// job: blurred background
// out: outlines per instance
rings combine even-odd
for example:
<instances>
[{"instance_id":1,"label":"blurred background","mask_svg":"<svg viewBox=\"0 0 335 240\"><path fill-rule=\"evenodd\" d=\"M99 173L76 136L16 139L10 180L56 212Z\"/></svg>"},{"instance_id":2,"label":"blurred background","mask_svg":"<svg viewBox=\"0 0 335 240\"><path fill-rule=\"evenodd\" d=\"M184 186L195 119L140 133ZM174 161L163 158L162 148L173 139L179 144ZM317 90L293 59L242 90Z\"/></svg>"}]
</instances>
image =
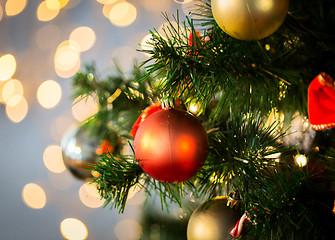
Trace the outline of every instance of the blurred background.
<instances>
[{"instance_id":1,"label":"blurred background","mask_svg":"<svg viewBox=\"0 0 335 240\"><path fill-rule=\"evenodd\" d=\"M102 75L113 74L113 59L117 59L125 74L132 69L133 60L142 61L147 58L144 54L136 51L152 29L161 30L165 20L160 13L165 12L175 15L178 9L182 20L193 1L153 0L31 0L0 0L0 161L1 165L0 182L0 239L11 239L140 239L142 230L141 220L143 216L143 203L145 199L143 193L137 193L130 197L125 212L121 215L117 211L102 207L103 203L100 199L95 187L73 177L63 164L60 143L63 136L76 122L83 120L97 111L97 106L93 100L81 101L73 101L71 97L71 81L76 72L82 68L84 64L95 63L98 72ZM160 239L152 232L150 239Z\"/></svg>"}]
</instances>

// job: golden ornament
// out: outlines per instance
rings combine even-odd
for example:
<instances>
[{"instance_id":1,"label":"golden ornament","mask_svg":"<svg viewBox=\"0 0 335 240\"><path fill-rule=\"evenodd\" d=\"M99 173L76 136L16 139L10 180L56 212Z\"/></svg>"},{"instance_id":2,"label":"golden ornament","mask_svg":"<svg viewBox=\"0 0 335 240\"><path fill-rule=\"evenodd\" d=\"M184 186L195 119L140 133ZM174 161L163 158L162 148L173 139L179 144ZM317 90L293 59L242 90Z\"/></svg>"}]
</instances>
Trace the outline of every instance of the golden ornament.
<instances>
[{"instance_id":1,"label":"golden ornament","mask_svg":"<svg viewBox=\"0 0 335 240\"><path fill-rule=\"evenodd\" d=\"M230 233L242 215L240 210L237 205L235 208L234 206L230 207L228 197L216 197L212 199L205 202L196 208L190 217L187 228L187 240L231 240L235 238L230 235Z\"/></svg>"},{"instance_id":2,"label":"golden ornament","mask_svg":"<svg viewBox=\"0 0 335 240\"><path fill-rule=\"evenodd\" d=\"M212 12L215 20L220 27L228 34L233 37L242 40L257 40L262 39L270 35L278 29L284 21L289 7L289 0L212 0L211 3Z\"/></svg>"}]
</instances>

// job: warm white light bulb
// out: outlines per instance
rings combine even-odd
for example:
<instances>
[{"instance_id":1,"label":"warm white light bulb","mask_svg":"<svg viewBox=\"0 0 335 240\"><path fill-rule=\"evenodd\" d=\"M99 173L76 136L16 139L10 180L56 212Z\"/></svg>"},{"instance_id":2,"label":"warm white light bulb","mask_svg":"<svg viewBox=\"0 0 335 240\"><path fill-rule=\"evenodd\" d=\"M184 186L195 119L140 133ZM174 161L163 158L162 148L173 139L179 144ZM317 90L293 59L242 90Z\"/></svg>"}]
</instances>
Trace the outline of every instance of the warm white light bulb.
<instances>
[{"instance_id":1,"label":"warm white light bulb","mask_svg":"<svg viewBox=\"0 0 335 240\"><path fill-rule=\"evenodd\" d=\"M299 154L294 157L295 161L295 162L298 166L303 167L307 165L307 159L305 155L301 155Z\"/></svg>"}]
</instances>

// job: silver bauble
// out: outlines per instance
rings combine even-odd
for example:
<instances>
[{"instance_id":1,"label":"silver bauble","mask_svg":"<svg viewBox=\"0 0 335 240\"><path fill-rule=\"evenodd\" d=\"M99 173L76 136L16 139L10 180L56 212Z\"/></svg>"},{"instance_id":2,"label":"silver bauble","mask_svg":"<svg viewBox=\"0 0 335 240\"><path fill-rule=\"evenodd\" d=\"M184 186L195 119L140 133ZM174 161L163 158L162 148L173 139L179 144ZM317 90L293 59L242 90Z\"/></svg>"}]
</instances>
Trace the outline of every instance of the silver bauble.
<instances>
[{"instance_id":1,"label":"silver bauble","mask_svg":"<svg viewBox=\"0 0 335 240\"><path fill-rule=\"evenodd\" d=\"M79 179L83 180L87 180L93 177L92 171L86 168L90 168L87 163L91 164L95 164L99 159L96 151L99 145L100 140L90 137L86 130L80 127L76 127L66 133L63 137L61 141L61 146L63 159L64 163L67 168L73 175Z\"/></svg>"}]
</instances>

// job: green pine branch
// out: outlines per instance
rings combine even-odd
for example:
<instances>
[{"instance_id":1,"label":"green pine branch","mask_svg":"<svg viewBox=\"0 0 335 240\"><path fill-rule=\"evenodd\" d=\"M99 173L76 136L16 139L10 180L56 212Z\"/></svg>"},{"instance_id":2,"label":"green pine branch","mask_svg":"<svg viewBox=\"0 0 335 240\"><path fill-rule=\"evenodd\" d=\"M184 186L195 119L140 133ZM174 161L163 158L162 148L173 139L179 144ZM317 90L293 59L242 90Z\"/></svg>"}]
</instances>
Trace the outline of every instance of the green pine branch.
<instances>
[{"instance_id":1,"label":"green pine branch","mask_svg":"<svg viewBox=\"0 0 335 240\"><path fill-rule=\"evenodd\" d=\"M114 156L110 154L104 154L100 156L100 161L96 164L90 164L99 175L94 181L97 184L100 195L105 201L104 207L111 205L110 207L114 208L119 210L119 212L123 212L125 208L127 200L128 195L131 188L137 184L139 184L140 176L143 172L137 163L133 156Z\"/></svg>"},{"instance_id":2,"label":"green pine branch","mask_svg":"<svg viewBox=\"0 0 335 240\"><path fill-rule=\"evenodd\" d=\"M171 201L182 207L183 198L191 193L205 200L218 195L226 195L232 191L238 191L243 205L251 220L246 239L334 239L333 232L328 232L335 220L330 208L334 201L327 194L327 188L322 185L334 179L334 168L335 150L328 141L334 135L325 131L318 131L316 139L320 145L314 147L307 156L311 164L322 160L325 164L317 173L291 165L290 155L297 152L296 146L283 146L281 142L286 132L276 130L279 123L265 124L267 113L274 108L289 115L298 110L303 115L307 115L307 88L312 79L323 70L334 77L335 71L335 57L334 30L329 28L335 24L335 14L331 0L315 1L291 0L289 13L285 22L278 31L265 39L249 42L237 40L229 36L219 28L211 14L210 1L204 0L187 20L175 27L167 14L163 15L170 24L164 29L166 37L153 30L151 42L152 49L140 50L152 56L140 65L146 67L147 73L134 72L133 77L129 82L120 76L108 78L105 85L101 85L94 68L89 68L76 79L78 87L76 95L97 93L102 111L89 121L99 127L99 119L108 119L104 124L115 118L115 126L126 126L122 120L130 121L131 117L123 115L125 108L134 114L134 121L141 112L136 108L129 108L134 102L141 104L141 109L153 102L155 97L174 99L181 99L185 103L196 102L201 104L202 114L199 118L207 128L210 144L210 152L205 164L196 176L185 182L176 184L162 183L150 177L141 170L134 156L103 155L95 168L100 175L96 180L102 198L106 199L106 204L123 212L125 208L128 194L132 187L138 186L150 197L155 192L159 194L162 209L168 209ZM105 101L111 97L118 88L123 92L113 100L113 109L104 108ZM281 163L277 164L275 154L281 156ZM189 33L193 33L194 39L189 44ZM203 36L197 38L196 30L200 31ZM330 135L320 141L318 136ZM157 79L154 85L149 77ZM180 22L178 15L173 20ZM138 85L131 83L137 81Z\"/></svg>"},{"instance_id":3,"label":"green pine branch","mask_svg":"<svg viewBox=\"0 0 335 240\"><path fill-rule=\"evenodd\" d=\"M233 115L214 131L209 134L210 144L210 152L204 167L200 171L198 175L199 181L199 191L203 194L213 197L219 195L223 195L228 192L234 190L234 186L238 178L241 188L243 185L243 192L240 193L248 192L248 185L253 181L257 181L257 179L262 177L262 171L270 166L273 166L278 158L272 157L288 150L289 149L278 142L286 133L279 133L277 129L279 122L274 122L269 125L266 122L266 118L262 117L259 113L253 114L251 113L243 115Z\"/></svg>"},{"instance_id":4,"label":"green pine branch","mask_svg":"<svg viewBox=\"0 0 335 240\"><path fill-rule=\"evenodd\" d=\"M139 84L134 84L135 80L145 75L144 70L137 68L134 64L134 68L130 76L132 77L126 77L119 67L115 65L117 72L113 75L108 75L102 79L97 72L94 64L84 66L84 70L77 73L72 82L73 88L73 99L79 98L84 99L92 95L96 97L98 105L98 112L88 119L84 121L84 126L90 130L92 136L97 136L102 139L106 138L112 140L117 136L128 139L130 138L129 133L133 124L142 110L153 102L157 100L157 96L153 89L154 79L149 77Z\"/></svg>"},{"instance_id":5,"label":"green pine branch","mask_svg":"<svg viewBox=\"0 0 335 240\"><path fill-rule=\"evenodd\" d=\"M312 239L333 239L335 235L332 230L335 219L335 215L331 212L334 202L334 194L325 188L313 179L313 174L302 168L295 166L291 167L286 164L280 164L275 168L266 170L267 177L258 179L258 182L253 182L251 188L252 190L243 196L246 211L251 221L248 233L244 239L283 239L287 240Z\"/></svg>"},{"instance_id":6,"label":"green pine branch","mask_svg":"<svg viewBox=\"0 0 335 240\"><path fill-rule=\"evenodd\" d=\"M152 196L154 192L159 195L162 209L169 211L169 206L172 201L182 207L182 199L195 191L195 186L191 180L176 184L160 182L152 178L143 172L138 163L134 155L113 155L109 153L100 156L100 161L96 164L88 164L100 175L92 181L97 184L101 198L105 200L105 204L104 207L110 206L110 208L114 208L119 210L119 212L123 212L126 206L127 198L132 187L138 186L136 188L145 192L147 197L148 198Z\"/></svg>"},{"instance_id":7,"label":"green pine branch","mask_svg":"<svg viewBox=\"0 0 335 240\"><path fill-rule=\"evenodd\" d=\"M306 93L308 85L314 77L322 71L326 71L331 74L335 73L334 62L334 42L324 40L323 35L330 36L329 29L320 28L320 24L312 24L313 29L306 32L304 27L305 21L300 22L301 14L293 15L300 7L296 2L291 3L290 13L286 21L279 30L267 38L257 41L240 41L229 36L218 27L211 15L209 1L204 1L204 4L199 5L199 12L204 11L205 13L199 15L204 19L189 19L181 24L176 16L178 27L173 26L167 14L163 15L170 24L165 28L171 37L163 37L156 31L151 31L152 37L151 42L152 50L144 50L152 56L142 64L147 65L148 75L154 74L165 77L158 90L165 93L170 98L194 99L203 103L203 109L217 93L221 93L238 111L241 107L250 102L253 109L268 111L275 106L280 110L285 109L293 112L297 110L306 115L307 111ZM189 33L197 27L193 22L197 20L206 22L200 25L205 28L202 33L204 38L200 39L195 37L194 43L191 47L188 42ZM334 18L329 16L317 15L318 19L322 20L323 25L331 26L335 23ZM312 11L308 14L321 14ZM203 41L208 36L209 41ZM239 99L235 96L244 96ZM322 9L325 13L328 9ZM313 19L314 15L308 17Z\"/></svg>"}]
</instances>

